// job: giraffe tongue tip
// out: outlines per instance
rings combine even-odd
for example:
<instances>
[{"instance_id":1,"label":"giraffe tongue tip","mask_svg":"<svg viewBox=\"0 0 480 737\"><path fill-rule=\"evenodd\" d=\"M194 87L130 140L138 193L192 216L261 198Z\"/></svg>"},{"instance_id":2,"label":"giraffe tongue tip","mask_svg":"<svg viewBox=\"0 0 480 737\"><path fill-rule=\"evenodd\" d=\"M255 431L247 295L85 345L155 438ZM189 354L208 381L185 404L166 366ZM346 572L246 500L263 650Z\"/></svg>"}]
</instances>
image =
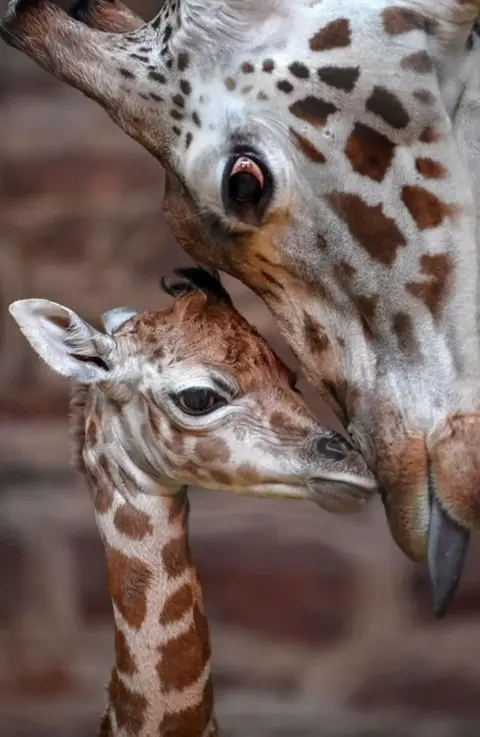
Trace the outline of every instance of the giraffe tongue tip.
<instances>
[{"instance_id":1,"label":"giraffe tongue tip","mask_svg":"<svg viewBox=\"0 0 480 737\"><path fill-rule=\"evenodd\" d=\"M434 613L437 618L443 617L447 611L455 595L464 565L470 537L469 531L463 528L444 511L434 493L431 499L431 508L428 541L428 565L433 595Z\"/></svg>"}]
</instances>

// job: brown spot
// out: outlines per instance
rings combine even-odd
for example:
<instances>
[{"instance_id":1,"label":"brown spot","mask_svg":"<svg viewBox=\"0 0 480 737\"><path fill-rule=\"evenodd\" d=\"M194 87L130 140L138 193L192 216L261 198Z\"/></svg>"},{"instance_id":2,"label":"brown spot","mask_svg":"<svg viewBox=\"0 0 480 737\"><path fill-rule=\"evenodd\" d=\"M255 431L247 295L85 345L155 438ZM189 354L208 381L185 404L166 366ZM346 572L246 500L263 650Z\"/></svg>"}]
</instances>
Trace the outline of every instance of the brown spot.
<instances>
[{"instance_id":1,"label":"brown spot","mask_svg":"<svg viewBox=\"0 0 480 737\"><path fill-rule=\"evenodd\" d=\"M345 194L337 192L330 195L329 200L332 207L336 213L347 225L352 236L369 254L372 258L390 267L395 260L397 249L406 245L405 237L401 232L393 219L385 215L381 205L371 206L364 202L359 195Z\"/></svg>"},{"instance_id":2,"label":"brown spot","mask_svg":"<svg viewBox=\"0 0 480 737\"><path fill-rule=\"evenodd\" d=\"M165 714L160 725L159 734L164 735L176 734L179 735L203 735L208 724L213 718L213 690L211 677L209 677L205 686L203 694L199 698L198 703L188 707L178 712ZM211 734L217 734L216 728Z\"/></svg>"},{"instance_id":3,"label":"brown spot","mask_svg":"<svg viewBox=\"0 0 480 737\"><path fill-rule=\"evenodd\" d=\"M373 91L366 103L366 109L383 120L389 125L395 129L403 129L409 124L410 118L402 103L398 97L384 87L379 86L375 86Z\"/></svg>"},{"instance_id":4,"label":"brown spot","mask_svg":"<svg viewBox=\"0 0 480 737\"><path fill-rule=\"evenodd\" d=\"M266 59L265 61L264 59L262 66L262 70L267 73L272 73L275 67L275 62L271 59Z\"/></svg>"},{"instance_id":5,"label":"brown spot","mask_svg":"<svg viewBox=\"0 0 480 737\"><path fill-rule=\"evenodd\" d=\"M250 483L254 483L258 481L260 477L255 467L248 464L242 464L237 468L235 476L245 482ZM273 412L271 419L272 424L274 424L274 415L277 413Z\"/></svg>"},{"instance_id":6,"label":"brown spot","mask_svg":"<svg viewBox=\"0 0 480 737\"><path fill-rule=\"evenodd\" d=\"M334 48L347 47L351 41L351 36L350 23L348 19L339 19L330 23L319 31L310 39L309 43L311 51L326 51Z\"/></svg>"},{"instance_id":7,"label":"brown spot","mask_svg":"<svg viewBox=\"0 0 480 737\"><path fill-rule=\"evenodd\" d=\"M305 337L311 351L315 353L320 353L328 349L330 345L330 340L324 327L313 319L308 313L304 312L303 325Z\"/></svg>"},{"instance_id":8,"label":"brown spot","mask_svg":"<svg viewBox=\"0 0 480 737\"><path fill-rule=\"evenodd\" d=\"M421 103L427 105L434 105L436 101L436 97L434 96L432 92L426 89L418 89L413 92L413 96Z\"/></svg>"},{"instance_id":9,"label":"brown spot","mask_svg":"<svg viewBox=\"0 0 480 737\"><path fill-rule=\"evenodd\" d=\"M328 246L326 239L323 235L319 234L317 234L316 239L316 244L319 249L323 251L327 250Z\"/></svg>"},{"instance_id":10,"label":"brown spot","mask_svg":"<svg viewBox=\"0 0 480 737\"><path fill-rule=\"evenodd\" d=\"M225 80L225 86L228 90L233 91L236 87L236 81L231 77L227 77Z\"/></svg>"},{"instance_id":11,"label":"brown spot","mask_svg":"<svg viewBox=\"0 0 480 737\"><path fill-rule=\"evenodd\" d=\"M289 110L292 114L316 127L324 126L329 116L337 111L337 107L333 104L313 96L307 96L306 98L299 100L290 106Z\"/></svg>"},{"instance_id":12,"label":"brown spot","mask_svg":"<svg viewBox=\"0 0 480 737\"><path fill-rule=\"evenodd\" d=\"M118 70L120 74L120 75L126 79L134 79L136 75L127 69L122 67Z\"/></svg>"},{"instance_id":13,"label":"brown spot","mask_svg":"<svg viewBox=\"0 0 480 737\"><path fill-rule=\"evenodd\" d=\"M201 127L201 122L199 116L195 110L192 115L192 119L195 125L199 128Z\"/></svg>"},{"instance_id":14,"label":"brown spot","mask_svg":"<svg viewBox=\"0 0 480 737\"><path fill-rule=\"evenodd\" d=\"M180 136L182 131L181 130L178 126L172 126L172 130L173 132L176 136Z\"/></svg>"},{"instance_id":15,"label":"brown spot","mask_svg":"<svg viewBox=\"0 0 480 737\"><path fill-rule=\"evenodd\" d=\"M86 444L90 446L95 446L97 442L98 436L98 427L95 418L90 417L87 421L86 436Z\"/></svg>"},{"instance_id":16,"label":"brown spot","mask_svg":"<svg viewBox=\"0 0 480 737\"><path fill-rule=\"evenodd\" d=\"M266 93L262 91L259 91L257 95L257 100L261 101L265 101L268 100L268 97Z\"/></svg>"},{"instance_id":17,"label":"brown spot","mask_svg":"<svg viewBox=\"0 0 480 737\"><path fill-rule=\"evenodd\" d=\"M262 280L268 284L271 289L272 289L276 292L285 290L283 286L276 277L272 274L263 269L261 269L259 273ZM260 289L265 289L265 284L260 284Z\"/></svg>"},{"instance_id":18,"label":"brown spot","mask_svg":"<svg viewBox=\"0 0 480 737\"><path fill-rule=\"evenodd\" d=\"M114 518L114 524L118 531L122 533L131 539L136 540L141 540L147 536L153 534L153 529L147 514L127 503L125 503L117 508Z\"/></svg>"},{"instance_id":19,"label":"brown spot","mask_svg":"<svg viewBox=\"0 0 480 737\"><path fill-rule=\"evenodd\" d=\"M172 594L166 602L160 615L160 624L165 625L183 618L191 609L193 605L193 593L191 583L185 583L173 594Z\"/></svg>"},{"instance_id":20,"label":"brown spot","mask_svg":"<svg viewBox=\"0 0 480 737\"><path fill-rule=\"evenodd\" d=\"M160 647L161 660L157 665L158 676L164 692L173 691L182 691L196 682L199 678L206 664L204 649L202 641L202 631L197 629L197 622L193 621L187 631L171 640Z\"/></svg>"},{"instance_id":21,"label":"brown spot","mask_svg":"<svg viewBox=\"0 0 480 737\"><path fill-rule=\"evenodd\" d=\"M183 94L187 96L191 94L191 90L192 90L190 82L187 80L184 79L180 80L180 88Z\"/></svg>"},{"instance_id":22,"label":"brown spot","mask_svg":"<svg viewBox=\"0 0 480 737\"><path fill-rule=\"evenodd\" d=\"M287 413L277 410L275 410L270 417L270 426L274 429L277 434L283 433L286 437L291 437L292 431L292 423L291 419ZM258 479L258 473L257 476Z\"/></svg>"},{"instance_id":23,"label":"brown spot","mask_svg":"<svg viewBox=\"0 0 480 737\"><path fill-rule=\"evenodd\" d=\"M252 91L253 87L252 85L248 85L243 87L242 86L241 93L242 95L246 95L250 93Z\"/></svg>"},{"instance_id":24,"label":"brown spot","mask_svg":"<svg viewBox=\"0 0 480 737\"><path fill-rule=\"evenodd\" d=\"M165 100L161 96L155 93L151 92L149 93L149 97L153 100L157 102L162 102Z\"/></svg>"},{"instance_id":25,"label":"brown spot","mask_svg":"<svg viewBox=\"0 0 480 737\"><path fill-rule=\"evenodd\" d=\"M170 116L174 119L178 121L180 121L184 119L184 114L175 109L171 109L170 112Z\"/></svg>"},{"instance_id":26,"label":"brown spot","mask_svg":"<svg viewBox=\"0 0 480 737\"><path fill-rule=\"evenodd\" d=\"M107 563L110 595L114 603L122 615L131 627L139 629L145 620L147 605L147 593L152 577L152 573L145 563L138 558L126 556L113 548L107 547Z\"/></svg>"},{"instance_id":27,"label":"brown spot","mask_svg":"<svg viewBox=\"0 0 480 737\"><path fill-rule=\"evenodd\" d=\"M452 215L452 207L441 201L436 195L422 187L406 185L402 190L402 200L419 228L423 230L437 227L442 224L446 217Z\"/></svg>"},{"instance_id":28,"label":"brown spot","mask_svg":"<svg viewBox=\"0 0 480 737\"><path fill-rule=\"evenodd\" d=\"M193 136L191 132L187 132L185 140L185 148L188 149L191 144L192 140L193 140Z\"/></svg>"},{"instance_id":29,"label":"brown spot","mask_svg":"<svg viewBox=\"0 0 480 737\"><path fill-rule=\"evenodd\" d=\"M422 301L434 317L438 316L442 305L450 286L450 278L452 270L452 265L450 257L446 254L423 254L420 260L420 265L422 274L427 277L427 281L407 284L407 290L416 297Z\"/></svg>"},{"instance_id":30,"label":"brown spot","mask_svg":"<svg viewBox=\"0 0 480 737\"><path fill-rule=\"evenodd\" d=\"M342 283L347 280L353 277L356 273L355 267L345 260L342 260L334 266L335 272L339 278L339 281Z\"/></svg>"},{"instance_id":31,"label":"brown spot","mask_svg":"<svg viewBox=\"0 0 480 737\"><path fill-rule=\"evenodd\" d=\"M188 540L184 533L179 537L172 540L164 546L162 553L162 558L166 573L171 579L181 575L191 563L191 557Z\"/></svg>"},{"instance_id":32,"label":"brown spot","mask_svg":"<svg viewBox=\"0 0 480 737\"><path fill-rule=\"evenodd\" d=\"M196 442L194 451L195 459L203 463L208 463L214 461L220 464L227 462L230 456L230 452L226 441L219 437L205 436L207 437L202 437Z\"/></svg>"},{"instance_id":33,"label":"brown spot","mask_svg":"<svg viewBox=\"0 0 480 737\"><path fill-rule=\"evenodd\" d=\"M348 139L346 144L345 153L349 160L354 171L363 176L379 182L383 180L390 166L394 156L395 148L395 144L382 134L367 126L361 123L356 123L353 130Z\"/></svg>"},{"instance_id":34,"label":"brown spot","mask_svg":"<svg viewBox=\"0 0 480 737\"><path fill-rule=\"evenodd\" d=\"M423 50L411 54L403 59L400 66L404 69L415 71L416 73L423 74L431 72L433 69L433 65L429 54Z\"/></svg>"},{"instance_id":35,"label":"brown spot","mask_svg":"<svg viewBox=\"0 0 480 737\"><path fill-rule=\"evenodd\" d=\"M336 341L340 348L344 348L345 346L345 341L343 337L341 336L336 336Z\"/></svg>"},{"instance_id":36,"label":"brown spot","mask_svg":"<svg viewBox=\"0 0 480 737\"><path fill-rule=\"evenodd\" d=\"M145 718L145 713L148 703L145 697L130 690L119 677L115 670L113 671L109 687L109 699L114 708L118 729L121 730L126 727L126 731L131 734L139 734L143 729Z\"/></svg>"},{"instance_id":37,"label":"brown spot","mask_svg":"<svg viewBox=\"0 0 480 737\"><path fill-rule=\"evenodd\" d=\"M134 659L129 647L124 633L117 629L115 630L115 643L116 665L118 670L128 675L132 675L136 673L137 669Z\"/></svg>"},{"instance_id":38,"label":"brown spot","mask_svg":"<svg viewBox=\"0 0 480 737\"><path fill-rule=\"evenodd\" d=\"M249 62L243 62L241 66L241 71L245 74L250 74L254 72L254 66Z\"/></svg>"},{"instance_id":39,"label":"brown spot","mask_svg":"<svg viewBox=\"0 0 480 737\"><path fill-rule=\"evenodd\" d=\"M142 62L147 63L149 62L149 57L147 56L134 53L131 53L130 56L131 58L139 60Z\"/></svg>"},{"instance_id":40,"label":"brown spot","mask_svg":"<svg viewBox=\"0 0 480 737\"><path fill-rule=\"evenodd\" d=\"M377 305L378 301L378 296L374 295L370 296L366 295L359 295L355 297L355 303L360 313L365 319L367 323L371 323L374 319Z\"/></svg>"},{"instance_id":41,"label":"brown spot","mask_svg":"<svg viewBox=\"0 0 480 737\"><path fill-rule=\"evenodd\" d=\"M115 487L111 475L106 456L102 454L97 459L94 470L88 473L87 479L93 486L95 495L94 502L96 511L100 513L105 513L110 509L113 503L115 492Z\"/></svg>"},{"instance_id":42,"label":"brown spot","mask_svg":"<svg viewBox=\"0 0 480 737\"><path fill-rule=\"evenodd\" d=\"M287 80L280 80L277 84L277 88L281 91L287 94L288 94L294 90L293 85Z\"/></svg>"},{"instance_id":43,"label":"brown spot","mask_svg":"<svg viewBox=\"0 0 480 737\"><path fill-rule=\"evenodd\" d=\"M419 138L420 141L428 144L437 142L439 140L440 136L435 130L432 126L427 126L422 132Z\"/></svg>"},{"instance_id":44,"label":"brown spot","mask_svg":"<svg viewBox=\"0 0 480 737\"><path fill-rule=\"evenodd\" d=\"M393 316L392 323L392 328L397 337L400 348L406 352L411 353L415 352L418 349L414 335L413 323L411 318L407 313L399 312Z\"/></svg>"},{"instance_id":45,"label":"brown spot","mask_svg":"<svg viewBox=\"0 0 480 737\"><path fill-rule=\"evenodd\" d=\"M398 6L394 6L385 9L382 14L383 26L386 33L392 36L400 35L415 30L421 30L430 35L434 33L438 22L433 18L428 18L417 11Z\"/></svg>"},{"instance_id":46,"label":"brown spot","mask_svg":"<svg viewBox=\"0 0 480 737\"><path fill-rule=\"evenodd\" d=\"M306 157L315 163L325 163L326 159L323 153L316 148L309 140L300 134L296 132L293 128L289 128L290 132L296 143L298 147Z\"/></svg>"},{"instance_id":47,"label":"brown spot","mask_svg":"<svg viewBox=\"0 0 480 737\"><path fill-rule=\"evenodd\" d=\"M178 70L182 72L186 70L188 68L190 61L189 56L187 52L182 52L178 54L177 60L177 64Z\"/></svg>"},{"instance_id":48,"label":"brown spot","mask_svg":"<svg viewBox=\"0 0 480 737\"><path fill-rule=\"evenodd\" d=\"M416 159L416 168L419 173L426 178L435 179L440 179L445 177L447 173L445 167L441 163L426 157L421 157Z\"/></svg>"},{"instance_id":49,"label":"brown spot","mask_svg":"<svg viewBox=\"0 0 480 737\"><path fill-rule=\"evenodd\" d=\"M354 88L360 73L359 67L344 67L329 66L320 68L317 72L319 77L324 83L336 88L341 89L347 92L351 92Z\"/></svg>"},{"instance_id":50,"label":"brown spot","mask_svg":"<svg viewBox=\"0 0 480 737\"><path fill-rule=\"evenodd\" d=\"M179 94L175 94L172 99L173 103L179 107L184 108L185 106L185 101L183 96Z\"/></svg>"},{"instance_id":51,"label":"brown spot","mask_svg":"<svg viewBox=\"0 0 480 737\"><path fill-rule=\"evenodd\" d=\"M218 470L212 470L210 473L210 478L214 481L220 485L224 487L228 487L232 485L232 479L231 475L226 472Z\"/></svg>"},{"instance_id":52,"label":"brown spot","mask_svg":"<svg viewBox=\"0 0 480 737\"><path fill-rule=\"evenodd\" d=\"M166 80L166 79L164 75L155 71L151 71L148 73L148 77L154 81L155 81L161 84L165 84Z\"/></svg>"},{"instance_id":53,"label":"brown spot","mask_svg":"<svg viewBox=\"0 0 480 737\"><path fill-rule=\"evenodd\" d=\"M306 79L310 77L310 72L308 68L305 64L298 62L293 62L288 68L292 75L298 78L302 79Z\"/></svg>"}]
</instances>

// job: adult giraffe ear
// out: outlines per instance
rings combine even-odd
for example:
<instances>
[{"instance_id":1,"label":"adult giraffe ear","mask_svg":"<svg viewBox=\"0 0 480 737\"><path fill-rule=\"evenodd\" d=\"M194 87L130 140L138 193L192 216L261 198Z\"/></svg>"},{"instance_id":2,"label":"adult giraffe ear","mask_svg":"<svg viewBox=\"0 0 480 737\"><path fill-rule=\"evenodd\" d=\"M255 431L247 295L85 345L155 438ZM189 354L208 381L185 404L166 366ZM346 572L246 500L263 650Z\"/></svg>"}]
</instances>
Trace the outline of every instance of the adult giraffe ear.
<instances>
[{"instance_id":1,"label":"adult giraffe ear","mask_svg":"<svg viewBox=\"0 0 480 737\"><path fill-rule=\"evenodd\" d=\"M45 299L28 299L16 301L9 306L9 311L32 347L52 370L77 382L87 384L105 381L109 378L111 371L110 361L115 345L112 338L98 331L68 308Z\"/></svg>"}]
</instances>

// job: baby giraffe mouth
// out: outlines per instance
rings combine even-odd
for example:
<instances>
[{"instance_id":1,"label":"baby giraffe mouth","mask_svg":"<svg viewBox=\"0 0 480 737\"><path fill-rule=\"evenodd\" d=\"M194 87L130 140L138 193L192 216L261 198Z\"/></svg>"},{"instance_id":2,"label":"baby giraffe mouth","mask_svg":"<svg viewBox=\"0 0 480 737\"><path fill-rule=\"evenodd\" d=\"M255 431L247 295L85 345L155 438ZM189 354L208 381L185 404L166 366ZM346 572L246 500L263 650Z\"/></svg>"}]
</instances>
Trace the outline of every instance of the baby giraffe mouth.
<instances>
[{"instance_id":1,"label":"baby giraffe mouth","mask_svg":"<svg viewBox=\"0 0 480 737\"><path fill-rule=\"evenodd\" d=\"M433 596L434 612L437 618L443 617L447 611L456 593L465 562L470 538L470 532L461 526L445 512L436 494L433 480L430 473L429 483L430 518L428 536L427 560Z\"/></svg>"}]
</instances>

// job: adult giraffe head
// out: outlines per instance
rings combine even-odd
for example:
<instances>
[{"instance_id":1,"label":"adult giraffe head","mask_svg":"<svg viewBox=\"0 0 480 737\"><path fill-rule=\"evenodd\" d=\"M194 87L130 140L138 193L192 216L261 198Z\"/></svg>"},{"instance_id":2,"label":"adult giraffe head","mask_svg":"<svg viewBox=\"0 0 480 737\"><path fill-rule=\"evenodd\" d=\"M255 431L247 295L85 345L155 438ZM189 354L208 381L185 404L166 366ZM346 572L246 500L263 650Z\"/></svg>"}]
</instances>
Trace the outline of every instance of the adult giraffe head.
<instances>
[{"instance_id":1,"label":"adult giraffe head","mask_svg":"<svg viewBox=\"0 0 480 737\"><path fill-rule=\"evenodd\" d=\"M471 0L168 0L152 23L145 24L115 1L81 2L72 19L47 0L12 1L2 27L2 37L63 80L99 102L118 125L159 159L168 173L164 211L182 247L197 260L238 277L265 300L308 377L336 411L381 484L390 529L397 543L414 560L429 562L437 613L442 613L454 593L467 548L469 531L480 523L480 423L476 199L464 152L469 146L455 134L453 120L478 50L472 30L480 3Z\"/></svg>"}]
</instances>

